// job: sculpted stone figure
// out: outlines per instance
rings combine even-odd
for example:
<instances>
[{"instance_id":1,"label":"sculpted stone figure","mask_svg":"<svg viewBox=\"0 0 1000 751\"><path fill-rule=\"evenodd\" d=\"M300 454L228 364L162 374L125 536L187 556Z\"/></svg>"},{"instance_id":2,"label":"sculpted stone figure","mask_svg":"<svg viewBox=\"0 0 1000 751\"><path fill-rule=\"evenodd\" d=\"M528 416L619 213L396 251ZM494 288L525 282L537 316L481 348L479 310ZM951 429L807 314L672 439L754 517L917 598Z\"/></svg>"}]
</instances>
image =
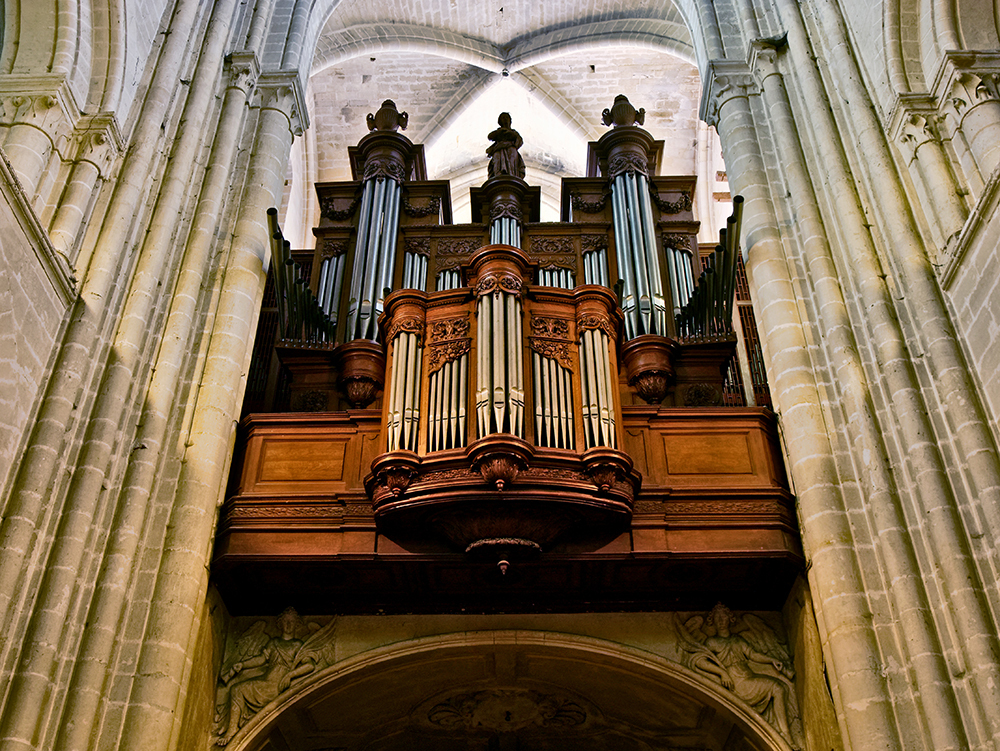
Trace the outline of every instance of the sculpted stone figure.
<instances>
[{"instance_id":1,"label":"sculpted stone figure","mask_svg":"<svg viewBox=\"0 0 1000 751\"><path fill-rule=\"evenodd\" d=\"M257 712L290 687L294 681L330 663L332 659L334 620L322 628L314 623L306 625L294 609L288 608L276 620L278 634L273 636L268 633L268 623L263 620L257 622L243 633L222 668L216 702L216 746L226 746L241 727Z\"/></svg>"},{"instance_id":2,"label":"sculpted stone figure","mask_svg":"<svg viewBox=\"0 0 1000 751\"><path fill-rule=\"evenodd\" d=\"M678 628L688 667L715 679L760 714L797 748L801 748L799 724L795 705L789 654L770 627L760 618L751 614L736 615L720 602L706 617L695 616L682 623L678 618Z\"/></svg>"},{"instance_id":3,"label":"sculpted stone figure","mask_svg":"<svg viewBox=\"0 0 1000 751\"><path fill-rule=\"evenodd\" d=\"M525 178L525 166L518 149L523 145L523 140L517 131L511 128L511 116L506 112L500 114L498 120L499 128L490 133L488 137L493 143L487 148L486 152L490 159L488 170L488 176L510 175L521 179Z\"/></svg>"}]
</instances>

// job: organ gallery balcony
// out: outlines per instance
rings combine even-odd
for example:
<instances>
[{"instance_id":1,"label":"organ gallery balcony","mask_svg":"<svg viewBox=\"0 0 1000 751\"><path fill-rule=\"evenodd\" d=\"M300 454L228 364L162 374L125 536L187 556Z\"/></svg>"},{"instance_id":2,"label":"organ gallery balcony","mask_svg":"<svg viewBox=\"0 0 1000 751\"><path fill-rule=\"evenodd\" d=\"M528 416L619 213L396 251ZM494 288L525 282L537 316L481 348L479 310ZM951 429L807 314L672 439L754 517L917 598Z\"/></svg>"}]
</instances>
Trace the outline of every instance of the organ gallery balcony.
<instances>
[{"instance_id":1,"label":"organ gallery balcony","mask_svg":"<svg viewBox=\"0 0 1000 751\"><path fill-rule=\"evenodd\" d=\"M516 174L517 154L493 155L490 180L472 192L473 224L451 225L447 184L425 181L421 150L394 129L404 118L386 101L372 130L352 153L355 182L316 186L323 214L314 251L292 252L273 219L273 263L227 495L218 530L212 576L232 613L297 608L367 612L709 608L721 599L735 607L780 607L803 565L791 494L785 476L774 415L767 408L737 406L730 397L736 347L733 304L739 272L739 204L716 249L699 255L691 203L694 178L655 176L659 145L625 113L591 151L592 176L564 180L563 223L538 223L539 193ZM502 118L497 143L516 132Z\"/></svg>"}]
</instances>

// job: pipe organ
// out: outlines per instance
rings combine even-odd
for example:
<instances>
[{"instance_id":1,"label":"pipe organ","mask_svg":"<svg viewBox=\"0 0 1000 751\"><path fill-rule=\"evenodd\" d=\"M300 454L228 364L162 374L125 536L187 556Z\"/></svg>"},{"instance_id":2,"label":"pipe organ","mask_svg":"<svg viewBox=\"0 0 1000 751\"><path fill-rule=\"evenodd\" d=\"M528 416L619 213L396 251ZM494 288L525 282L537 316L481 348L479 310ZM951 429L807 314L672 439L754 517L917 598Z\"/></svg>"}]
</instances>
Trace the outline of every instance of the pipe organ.
<instances>
[{"instance_id":1,"label":"pipe organ","mask_svg":"<svg viewBox=\"0 0 1000 751\"><path fill-rule=\"evenodd\" d=\"M452 225L448 183L427 180L422 149L400 133L408 118L389 100L369 120L370 131L350 153L355 181L317 185L322 217L312 258L289 250L272 216L275 309L279 320L274 341L282 380L272 388L272 413L247 415L230 498L220 531L218 575L261 541L243 521L278 486L287 509L354 492L354 521L345 520L340 545L360 545L377 562L380 549L425 556L430 567L457 554L471 566L486 562L545 567L548 556L622 550L623 539L642 540L642 529L663 529L664 512L635 521L636 510L707 490L730 476L712 473L718 462L750 483L740 497L767 498L775 512L744 554L772 551L763 570L788 578L783 562L796 558L788 491L770 468L781 466L769 412L720 408L723 380L736 343L731 323L739 231L739 207L702 273L691 201L694 178L656 175L662 144L641 128L642 114L620 97L604 117L611 130L590 147L588 176L564 179L561 223L539 223L540 192L518 176L520 137L503 116L488 181L472 191L472 224ZM743 532L720 539L720 552L740 558ZM691 446L743 456L702 461ZM352 530L370 529L381 542L369 551ZM316 561L334 554L302 542ZM664 553L663 543L651 543L654 557Z\"/></svg>"}]
</instances>

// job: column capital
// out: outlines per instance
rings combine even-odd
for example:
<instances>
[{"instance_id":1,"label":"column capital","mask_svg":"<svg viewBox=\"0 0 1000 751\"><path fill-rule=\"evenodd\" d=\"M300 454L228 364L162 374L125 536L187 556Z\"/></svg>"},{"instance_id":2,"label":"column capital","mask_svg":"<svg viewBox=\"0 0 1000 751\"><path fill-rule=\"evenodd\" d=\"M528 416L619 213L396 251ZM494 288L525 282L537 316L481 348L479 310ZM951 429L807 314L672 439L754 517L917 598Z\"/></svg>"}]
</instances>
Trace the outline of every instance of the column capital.
<instances>
[{"instance_id":1,"label":"column capital","mask_svg":"<svg viewBox=\"0 0 1000 751\"><path fill-rule=\"evenodd\" d=\"M226 84L227 88L235 88L240 90L249 97L253 92L260 76L260 65L256 54L251 51L234 52L226 57L228 79Z\"/></svg>"},{"instance_id":2,"label":"column capital","mask_svg":"<svg viewBox=\"0 0 1000 751\"><path fill-rule=\"evenodd\" d=\"M104 112L94 115L85 115L77 122L73 137L75 148L74 153L68 156L75 161L88 161L95 166L102 178L106 178L118 155L124 151L125 141L116 117L111 112Z\"/></svg>"},{"instance_id":3,"label":"column capital","mask_svg":"<svg viewBox=\"0 0 1000 751\"><path fill-rule=\"evenodd\" d=\"M724 103L735 97L745 97L758 93L757 84L750 68L744 61L723 59L709 61L704 76L703 92L700 110L700 118L710 125L717 126L719 117L719 110Z\"/></svg>"},{"instance_id":4,"label":"column capital","mask_svg":"<svg viewBox=\"0 0 1000 751\"><path fill-rule=\"evenodd\" d=\"M80 108L65 76L48 74L42 75L11 74L0 77L0 124L8 126L23 125L34 127L45 133L59 153L65 153L65 147L81 115Z\"/></svg>"},{"instance_id":5,"label":"column capital","mask_svg":"<svg viewBox=\"0 0 1000 751\"><path fill-rule=\"evenodd\" d=\"M287 117L293 136L300 136L309 125L304 86L296 71L283 71L281 72L264 72L259 75L256 91L259 96L259 106L263 109L270 109L279 111Z\"/></svg>"}]
</instances>

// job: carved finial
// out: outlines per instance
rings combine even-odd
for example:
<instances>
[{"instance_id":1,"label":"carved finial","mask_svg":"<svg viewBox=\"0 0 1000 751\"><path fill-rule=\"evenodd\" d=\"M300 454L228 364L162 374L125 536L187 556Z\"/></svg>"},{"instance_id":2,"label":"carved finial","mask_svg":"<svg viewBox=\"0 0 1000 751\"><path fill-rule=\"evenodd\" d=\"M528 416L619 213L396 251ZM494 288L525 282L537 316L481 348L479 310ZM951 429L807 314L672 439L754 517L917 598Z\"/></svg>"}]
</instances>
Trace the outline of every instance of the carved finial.
<instances>
[{"instance_id":1,"label":"carved finial","mask_svg":"<svg viewBox=\"0 0 1000 751\"><path fill-rule=\"evenodd\" d=\"M386 99L376 113L367 115L367 123L370 131L380 130L381 131L392 131L405 130L408 123L408 113L398 111L393 100Z\"/></svg>"},{"instance_id":2,"label":"carved finial","mask_svg":"<svg viewBox=\"0 0 1000 751\"><path fill-rule=\"evenodd\" d=\"M490 158L488 170L488 176L510 175L521 179L525 178L525 166L518 149L523 145L523 140L517 131L511 128L511 116L505 112L500 114L498 121L499 128L490 133L488 137L492 142L485 152Z\"/></svg>"},{"instance_id":3,"label":"carved finial","mask_svg":"<svg viewBox=\"0 0 1000 751\"><path fill-rule=\"evenodd\" d=\"M614 103L610 109L605 109L602 114L602 120L605 125L617 127L643 125L644 123L645 110L641 108L637 111L630 103L626 95L620 93L615 99Z\"/></svg>"}]
</instances>

